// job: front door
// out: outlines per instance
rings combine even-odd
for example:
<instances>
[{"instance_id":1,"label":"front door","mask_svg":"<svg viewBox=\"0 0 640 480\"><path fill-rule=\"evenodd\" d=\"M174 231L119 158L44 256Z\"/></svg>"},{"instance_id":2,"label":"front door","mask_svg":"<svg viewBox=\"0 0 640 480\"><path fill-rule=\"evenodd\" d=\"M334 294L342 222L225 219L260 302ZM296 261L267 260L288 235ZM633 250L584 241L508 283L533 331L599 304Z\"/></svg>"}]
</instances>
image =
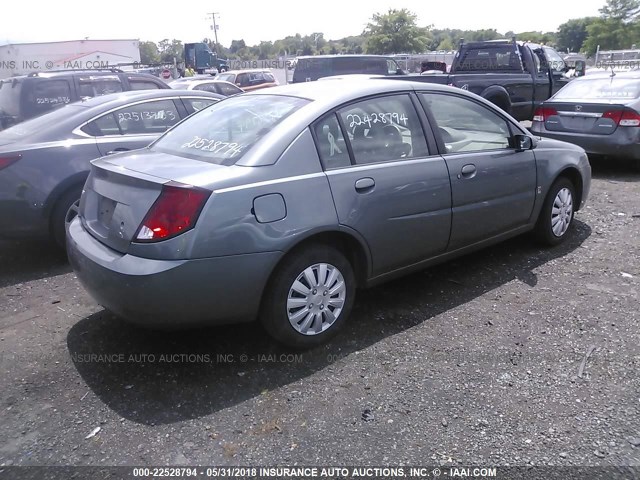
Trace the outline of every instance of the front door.
<instances>
[{"instance_id":1,"label":"front door","mask_svg":"<svg viewBox=\"0 0 640 480\"><path fill-rule=\"evenodd\" d=\"M370 98L348 106L318 122L314 127L319 153L328 177L340 223L358 232L368 244L372 258L372 275L377 276L445 252L449 237L451 217L451 194L447 169L444 161L438 154L429 155L424 132L409 94L400 94Z\"/></svg>"},{"instance_id":2,"label":"front door","mask_svg":"<svg viewBox=\"0 0 640 480\"><path fill-rule=\"evenodd\" d=\"M421 93L426 106L432 113L445 146L446 152L443 156L449 170L452 192L452 226L449 250L461 248L526 225L530 221L536 194L536 161L532 150L518 151L512 146L512 129L516 128L494 110L469 98L441 93Z\"/></svg>"}]
</instances>

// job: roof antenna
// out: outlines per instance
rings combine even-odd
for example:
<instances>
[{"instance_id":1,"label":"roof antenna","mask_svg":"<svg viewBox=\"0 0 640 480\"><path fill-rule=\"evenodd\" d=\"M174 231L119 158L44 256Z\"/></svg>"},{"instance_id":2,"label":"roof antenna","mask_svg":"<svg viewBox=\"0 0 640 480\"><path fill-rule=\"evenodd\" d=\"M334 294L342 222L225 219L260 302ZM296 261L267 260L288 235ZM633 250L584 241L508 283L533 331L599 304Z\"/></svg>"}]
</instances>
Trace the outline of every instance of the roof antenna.
<instances>
[{"instance_id":1,"label":"roof antenna","mask_svg":"<svg viewBox=\"0 0 640 480\"><path fill-rule=\"evenodd\" d=\"M616 74L614 69L614 65L613 63L609 66L611 66L611 73L610 77L612 78L616 76Z\"/></svg>"}]
</instances>

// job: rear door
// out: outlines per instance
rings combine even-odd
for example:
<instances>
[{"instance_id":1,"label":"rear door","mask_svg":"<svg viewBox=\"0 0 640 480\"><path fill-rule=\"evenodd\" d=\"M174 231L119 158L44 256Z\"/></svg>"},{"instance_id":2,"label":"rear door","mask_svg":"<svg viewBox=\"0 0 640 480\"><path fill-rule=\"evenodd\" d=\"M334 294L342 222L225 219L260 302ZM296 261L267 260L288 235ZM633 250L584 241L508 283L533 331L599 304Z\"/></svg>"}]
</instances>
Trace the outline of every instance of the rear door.
<instances>
[{"instance_id":1,"label":"rear door","mask_svg":"<svg viewBox=\"0 0 640 480\"><path fill-rule=\"evenodd\" d=\"M147 146L173 125L180 121L182 117L173 99L157 99L128 105L105 113L84 125L81 129L84 133L95 137L101 155L109 155L114 153L142 148Z\"/></svg>"},{"instance_id":2,"label":"rear door","mask_svg":"<svg viewBox=\"0 0 640 480\"><path fill-rule=\"evenodd\" d=\"M510 123L495 110L466 97L444 93L420 93L423 103L432 116L437 135L441 138L445 149L443 155L449 171L452 193L452 226L449 250L454 250L523 226L529 222L535 201L536 181L536 161L532 150L518 152L511 145L512 132Z\"/></svg>"},{"instance_id":3,"label":"rear door","mask_svg":"<svg viewBox=\"0 0 640 480\"><path fill-rule=\"evenodd\" d=\"M373 97L344 107L314 125L313 130L321 160L329 181L340 223L360 233L368 243L372 257L374 277L437 255L445 251L449 239L451 216L451 195L446 164L437 153L429 150L419 113L409 93Z\"/></svg>"}]
</instances>

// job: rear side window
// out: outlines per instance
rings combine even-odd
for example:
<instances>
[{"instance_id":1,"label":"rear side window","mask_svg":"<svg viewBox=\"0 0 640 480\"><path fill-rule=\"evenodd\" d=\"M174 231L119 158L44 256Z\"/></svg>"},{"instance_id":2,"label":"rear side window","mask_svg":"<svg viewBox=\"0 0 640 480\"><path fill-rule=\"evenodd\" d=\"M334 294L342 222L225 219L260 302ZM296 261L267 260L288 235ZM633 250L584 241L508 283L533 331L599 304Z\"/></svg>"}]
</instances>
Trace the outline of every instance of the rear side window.
<instances>
[{"instance_id":1,"label":"rear side window","mask_svg":"<svg viewBox=\"0 0 640 480\"><path fill-rule=\"evenodd\" d=\"M94 97L123 91L122 83L118 76L114 75L115 76L82 76L78 77L78 91L79 97Z\"/></svg>"},{"instance_id":2,"label":"rear side window","mask_svg":"<svg viewBox=\"0 0 640 480\"><path fill-rule=\"evenodd\" d=\"M339 111L338 114L347 131L356 164L363 164L402 160L427 156L428 150L421 124L416 110L410 98L406 95L394 95L368 99L349 106Z\"/></svg>"},{"instance_id":3,"label":"rear side window","mask_svg":"<svg viewBox=\"0 0 640 480\"><path fill-rule=\"evenodd\" d=\"M336 115L332 114L318 122L314 127L314 130L319 156L326 170L343 167L351 165L349 154L344 137L337 119Z\"/></svg>"},{"instance_id":4,"label":"rear side window","mask_svg":"<svg viewBox=\"0 0 640 480\"><path fill-rule=\"evenodd\" d=\"M300 82L316 80L323 77L335 75L334 70L334 59L328 58L301 58L297 61L293 76L293 82Z\"/></svg>"},{"instance_id":5,"label":"rear side window","mask_svg":"<svg viewBox=\"0 0 640 480\"><path fill-rule=\"evenodd\" d=\"M440 135L444 141L447 152L456 153L506 149L510 148L511 131L507 121L485 106L475 102L473 100L451 95L430 93L421 95L427 106L431 111L435 119Z\"/></svg>"},{"instance_id":6,"label":"rear side window","mask_svg":"<svg viewBox=\"0 0 640 480\"><path fill-rule=\"evenodd\" d=\"M183 101L186 107L189 114L193 113L209 106L217 101L217 99L191 98L182 98Z\"/></svg>"},{"instance_id":7,"label":"rear side window","mask_svg":"<svg viewBox=\"0 0 640 480\"><path fill-rule=\"evenodd\" d=\"M309 102L309 100L293 97L266 95L248 96L240 95L223 100L188 118L153 144L150 149L216 164L233 164L239 159L258 141L291 114Z\"/></svg>"},{"instance_id":8,"label":"rear side window","mask_svg":"<svg viewBox=\"0 0 640 480\"><path fill-rule=\"evenodd\" d=\"M27 109L24 113L24 117L31 117L45 112L71 102L72 98L70 81L63 79L38 79L31 84L31 87L28 91L25 98Z\"/></svg>"}]
</instances>

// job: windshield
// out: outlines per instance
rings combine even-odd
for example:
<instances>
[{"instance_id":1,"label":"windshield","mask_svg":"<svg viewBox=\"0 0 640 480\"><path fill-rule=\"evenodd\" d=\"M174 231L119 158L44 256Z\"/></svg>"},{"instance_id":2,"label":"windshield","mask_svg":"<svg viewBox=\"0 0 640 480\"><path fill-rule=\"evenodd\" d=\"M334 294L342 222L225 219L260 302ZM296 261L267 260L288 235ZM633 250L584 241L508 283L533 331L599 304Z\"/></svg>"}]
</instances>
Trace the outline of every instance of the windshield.
<instances>
[{"instance_id":1,"label":"windshield","mask_svg":"<svg viewBox=\"0 0 640 480\"><path fill-rule=\"evenodd\" d=\"M637 99L640 95L640 79L618 78L614 77L610 77L594 79L578 79L570 82L555 95L554 99L563 100L571 99L588 100L628 100Z\"/></svg>"},{"instance_id":2,"label":"windshield","mask_svg":"<svg viewBox=\"0 0 640 480\"><path fill-rule=\"evenodd\" d=\"M202 110L181 123L150 146L151 150L187 157L212 163L228 165L233 164L239 159L261 138L288 116L309 102L309 100L293 97L269 95L231 97Z\"/></svg>"},{"instance_id":3,"label":"windshield","mask_svg":"<svg viewBox=\"0 0 640 480\"><path fill-rule=\"evenodd\" d=\"M42 132L49 127L57 125L69 118L81 108L86 108L85 106L77 104L70 104L18 124L0 132L0 140L17 140L28 136L32 136Z\"/></svg>"}]
</instances>

